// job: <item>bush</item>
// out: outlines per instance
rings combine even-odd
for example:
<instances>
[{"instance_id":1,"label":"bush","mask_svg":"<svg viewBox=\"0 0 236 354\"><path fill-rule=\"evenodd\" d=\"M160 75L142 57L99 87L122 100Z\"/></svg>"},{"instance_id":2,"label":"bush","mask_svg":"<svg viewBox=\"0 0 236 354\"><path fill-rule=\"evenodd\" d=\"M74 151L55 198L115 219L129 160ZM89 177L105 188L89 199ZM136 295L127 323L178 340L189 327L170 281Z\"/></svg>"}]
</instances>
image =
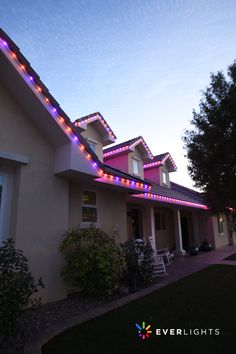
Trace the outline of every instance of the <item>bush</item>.
<instances>
[{"instance_id":1,"label":"bush","mask_svg":"<svg viewBox=\"0 0 236 354\"><path fill-rule=\"evenodd\" d=\"M15 242L11 239L6 240L0 248L0 347L4 349L4 346L8 346L11 341L14 341L14 337L18 335L21 329L22 319L26 309L29 306L34 307L39 304L39 300L32 300L31 296L38 291L38 286L44 287L40 278L37 284L36 284L33 277L29 271L27 258L23 254L21 250L15 248Z\"/></svg>"},{"instance_id":2,"label":"bush","mask_svg":"<svg viewBox=\"0 0 236 354\"><path fill-rule=\"evenodd\" d=\"M153 252L150 242L146 242L141 239L136 239L131 238L122 245L124 252L127 265L127 269L125 279L128 283L130 289L135 291L136 285L142 286L151 283L154 278Z\"/></svg>"},{"instance_id":3,"label":"bush","mask_svg":"<svg viewBox=\"0 0 236 354\"><path fill-rule=\"evenodd\" d=\"M81 289L86 295L94 297L108 297L115 293L119 286L125 267L125 263L121 247L117 244L113 235L109 235L101 230L93 226L86 229L75 230L66 234L64 239L60 248L66 260L66 264L62 273L63 277L73 285L81 288Z\"/></svg>"}]
</instances>

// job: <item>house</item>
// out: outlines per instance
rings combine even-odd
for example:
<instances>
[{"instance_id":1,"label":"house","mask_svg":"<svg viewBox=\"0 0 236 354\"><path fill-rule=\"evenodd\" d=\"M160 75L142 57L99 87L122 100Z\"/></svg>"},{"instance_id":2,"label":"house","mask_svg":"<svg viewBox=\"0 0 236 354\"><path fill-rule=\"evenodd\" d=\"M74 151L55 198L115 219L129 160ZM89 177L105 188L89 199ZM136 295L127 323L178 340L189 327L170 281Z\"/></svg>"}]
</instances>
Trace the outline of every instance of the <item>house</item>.
<instances>
[{"instance_id":1,"label":"house","mask_svg":"<svg viewBox=\"0 0 236 354\"><path fill-rule=\"evenodd\" d=\"M62 237L67 230L87 226L93 223L105 231L117 230L118 242L123 242L130 237L149 238L154 248L168 247L175 250L176 254L184 254L186 249L193 244L199 245L204 238L218 247L228 244L227 226L224 215L212 217L203 202L201 194L172 182L169 175L177 170L175 162L169 153L153 156L144 139L140 136L115 146L116 136L102 115L98 112L76 120L73 124L15 44L4 31L0 30L0 216L0 242L9 237L14 239L17 247L22 249L29 260L30 269L36 279L42 277L46 287L41 294L44 302L57 300L67 296L69 289L60 276L63 265L63 259L59 249Z\"/></svg>"}]
</instances>

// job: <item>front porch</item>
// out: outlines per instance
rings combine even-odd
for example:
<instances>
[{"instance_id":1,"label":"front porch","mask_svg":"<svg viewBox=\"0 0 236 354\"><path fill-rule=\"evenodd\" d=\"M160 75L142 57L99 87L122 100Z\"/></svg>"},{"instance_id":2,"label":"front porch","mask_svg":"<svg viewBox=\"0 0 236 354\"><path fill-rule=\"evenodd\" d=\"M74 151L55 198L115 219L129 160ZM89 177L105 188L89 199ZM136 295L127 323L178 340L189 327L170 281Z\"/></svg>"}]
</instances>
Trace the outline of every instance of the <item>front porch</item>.
<instances>
[{"instance_id":1,"label":"front porch","mask_svg":"<svg viewBox=\"0 0 236 354\"><path fill-rule=\"evenodd\" d=\"M199 247L204 240L206 240L214 246L214 230L211 216L209 216L207 211L191 207L178 206L169 204L165 205L161 203L145 200L136 199L131 196L130 195L127 206L127 231L128 237L147 239L149 239L154 250L165 248L169 249L175 253L175 255L185 255L188 250L193 247Z\"/></svg>"}]
</instances>

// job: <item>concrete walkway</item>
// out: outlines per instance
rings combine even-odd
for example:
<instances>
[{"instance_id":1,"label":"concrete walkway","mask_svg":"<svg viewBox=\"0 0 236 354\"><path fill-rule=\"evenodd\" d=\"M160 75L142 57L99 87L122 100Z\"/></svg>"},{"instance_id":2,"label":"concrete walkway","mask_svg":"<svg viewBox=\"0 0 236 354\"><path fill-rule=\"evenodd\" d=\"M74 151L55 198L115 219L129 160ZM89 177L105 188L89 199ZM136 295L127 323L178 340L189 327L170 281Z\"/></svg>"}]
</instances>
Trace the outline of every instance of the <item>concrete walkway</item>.
<instances>
[{"instance_id":1,"label":"concrete walkway","mask_svg":"<svg viewBox=\"0 0 236 354\"><path fill-rule=\"evenodd\" d=\"M48 328L27 342L25 346L24 354L41 354L41 347L52 338L61 333L67 329L75 326L122 306L130 302L140 298L154 291L200 270L214 264L219 264L236 265L236 261L224 261L223 259L236 252L236 245L232 246L227 246L217 250L201 253L196 256L185 255L187 256L176 257L174 262L167 267L168 276L163 278L157 278L159 279L157 283L147 288L126 296L122 298L103 305L98 308L79 315L64 321L59 322L56 326Z\"/></svg>"}]
</instances>

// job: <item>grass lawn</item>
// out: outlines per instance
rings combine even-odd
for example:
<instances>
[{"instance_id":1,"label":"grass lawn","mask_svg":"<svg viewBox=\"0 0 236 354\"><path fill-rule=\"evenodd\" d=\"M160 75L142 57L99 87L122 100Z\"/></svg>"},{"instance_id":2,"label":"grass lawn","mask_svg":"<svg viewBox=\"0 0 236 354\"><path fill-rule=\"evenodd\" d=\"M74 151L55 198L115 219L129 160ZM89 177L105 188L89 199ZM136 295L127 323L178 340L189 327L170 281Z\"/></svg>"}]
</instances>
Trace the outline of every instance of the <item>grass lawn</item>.
<instances>
[{"instance_id":1,"label":"grass lawn","mask_svg":"<svg viewBox=\"0 0 236 354\"><path fill-rule=\"evenodd\" d=\"M235 261L236 261L236 253L235 253L231 255L224 259L224 260Z\"/></svg>"},{"instance_id":2,"label":"grass lawn","mask_svg":"<svg viewBox=\"0 0 236 354\"><path fill-rule=\"evenodd\" d=\"M137 354L141 353L150 354L154 353L161 354L195 354L236 354L236 348L236 267L229 265L212 265L207 268L158 290L142 298L113 311L75 327L54 338L43 347L42 354L49 354ZM216 336L178 336L168 335L155 336L155 328L163 329L216 328L220 328L220 335ZM139 338L135 324L144 322L151 325L152 333L149 339L143 340Z\"/></svg>"}]
</instances>

